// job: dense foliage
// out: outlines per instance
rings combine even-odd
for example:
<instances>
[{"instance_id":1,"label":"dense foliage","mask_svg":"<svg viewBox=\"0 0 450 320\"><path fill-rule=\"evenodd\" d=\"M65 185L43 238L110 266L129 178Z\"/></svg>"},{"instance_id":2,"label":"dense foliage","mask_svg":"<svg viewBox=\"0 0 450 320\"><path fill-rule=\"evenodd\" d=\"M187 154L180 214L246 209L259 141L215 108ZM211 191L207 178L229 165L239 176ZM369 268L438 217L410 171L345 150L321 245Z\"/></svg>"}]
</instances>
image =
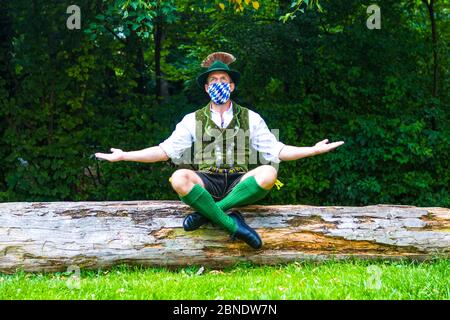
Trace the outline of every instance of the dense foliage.
<instances>
[{"instance_id":1,"label":"dense foliage","mask_svg":"<svg viewBox=\"0 0 450 320\"><path fill-rule=\"evenodd\" d=\"M320 1L321 10L304 2L300 13L297 1L211 1L76 0L81 12L81 30L68 30L66 21L70 15L66 11L72 1L32 0L6 1L1 2L0 28L0 201L54 201L164 199L178 199L167 181L176 166L171 162L153 164L99 161L92 157L93 152L109 152L111 146L128 151L142 149L158 144L170 135L177 122L186 114L204 105L209 99L194 83L201 60L212 51L232 52L238 60L231 66L242 73L242 81L234 97L241 104L261 114L271 129L280 129L280 140L291 145L310 146L323 139L344 140L346 144L329 154L280 164L279 178L285 185L279 190L273 190L264 203L287 203L357 205L387 203L450 207L450 134L448 46L449 26L445 1L385 0L377 2L381 9L381 30L371 30L366 27L367 7L374 1L348 0ZM293 8L297 10L294 17L283 19Z\"/></svg>"}]
</instances>

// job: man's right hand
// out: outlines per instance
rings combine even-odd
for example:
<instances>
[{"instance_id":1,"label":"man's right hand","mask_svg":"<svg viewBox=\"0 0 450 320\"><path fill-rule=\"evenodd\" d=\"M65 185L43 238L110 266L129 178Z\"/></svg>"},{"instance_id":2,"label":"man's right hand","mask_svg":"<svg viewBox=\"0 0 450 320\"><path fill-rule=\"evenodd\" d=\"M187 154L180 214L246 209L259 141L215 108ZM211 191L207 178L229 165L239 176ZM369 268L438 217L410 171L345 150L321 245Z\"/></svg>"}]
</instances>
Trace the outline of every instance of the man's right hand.
<instances>
[{"instance_id":1,"label":"man's right hand","mask_svg":"<svg viewBox=\"0 0 450 320\"><path fill-rule=\"evenodd\" d=\"M112 148L110 149L112 153L113 154L99 153L95 153L95 155L97 158L107 160L111 162L115 162L124 160L124 154L123 150L119 149Z\"/></svg>"}]
</instances>

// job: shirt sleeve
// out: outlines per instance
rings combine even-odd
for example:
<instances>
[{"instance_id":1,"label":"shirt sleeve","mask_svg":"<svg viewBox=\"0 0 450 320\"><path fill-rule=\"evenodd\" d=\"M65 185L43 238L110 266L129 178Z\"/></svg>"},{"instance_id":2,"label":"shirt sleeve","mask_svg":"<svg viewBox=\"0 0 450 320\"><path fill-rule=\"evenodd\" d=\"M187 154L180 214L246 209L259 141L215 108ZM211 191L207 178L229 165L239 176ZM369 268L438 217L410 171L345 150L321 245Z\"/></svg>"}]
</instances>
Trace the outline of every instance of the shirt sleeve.
<instances>
[{"instance_id":1,"label":"shirt sleeve","mask_svg":"<svg viewBox=\"0 0 450 320\"><path fill-rule=\"evenodd\" d=\"M181 158L182 154L186 149L190 148L194 140L195 120L195 114L192 113L187 115L177 124L175 129L169 137L158 145L162 148L169 158L173 159L177 159Z\"/></svg>"},{"instance_id":2,"label":"shirt sleeve","mask_svg":"<svg viewBox=\"0 0 450 320\"><path fill-rule=\"evenodd\" d=\"M274 133L270 131L262 117L258 114L250 110L249 111L250 138L252 147L256 150L261 153L265 160L276 163L280 163L279 154L281 149L286 145L278 140ZM278 135L278 129L273 131Z\"/></svg>"}]
</instances>

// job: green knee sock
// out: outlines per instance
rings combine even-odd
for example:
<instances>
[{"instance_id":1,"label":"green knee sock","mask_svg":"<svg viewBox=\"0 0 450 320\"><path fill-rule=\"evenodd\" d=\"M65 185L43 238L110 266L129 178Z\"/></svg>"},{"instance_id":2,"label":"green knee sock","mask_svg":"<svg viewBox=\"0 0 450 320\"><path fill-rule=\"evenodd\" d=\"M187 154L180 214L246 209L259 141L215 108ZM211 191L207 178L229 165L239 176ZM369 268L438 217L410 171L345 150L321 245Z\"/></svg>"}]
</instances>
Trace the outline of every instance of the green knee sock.
<instances>
[{"instance_id":1,"label":"green knee sock","mask_svg":"<svg viewBox=\"0 0 450 320\"><path fill-rule=\"evenodd\" d=\"M218 225L224 228L232 234L236 233L237 227L236 222L226 214L222 210L216 203L212 197L207 190L203 188L200 184L195 184L194 186L188 194L184 196L178 196L182 201L193 208L207 218Z\"/></svg>"},{"instance_id":2,"label":"green knee sock","mask_svg":"<svg viewBox=\"0 0 450 320\"><path fill-rule=\"evenodd\" d=\"M241 206L253 203L265 197L270 191L263 188L257 183L253 175L238 183L226 197L217 203L218 207L220 207L224 212L234 207Z\"/></svg>"}]
</instances>

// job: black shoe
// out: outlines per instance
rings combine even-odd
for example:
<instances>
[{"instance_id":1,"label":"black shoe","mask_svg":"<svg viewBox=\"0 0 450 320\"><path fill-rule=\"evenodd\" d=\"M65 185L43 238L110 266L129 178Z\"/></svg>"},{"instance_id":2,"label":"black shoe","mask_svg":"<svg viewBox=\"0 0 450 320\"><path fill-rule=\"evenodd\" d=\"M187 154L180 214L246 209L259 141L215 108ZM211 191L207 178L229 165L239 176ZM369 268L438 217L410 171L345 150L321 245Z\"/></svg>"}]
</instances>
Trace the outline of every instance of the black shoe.
<instances>
[{"instance_id":1,"label":"black shoe","mask_svg":"<svg viewBox=\"0 0 450 320\"><path fill-rule=\"evenodd\" d=\"M232 212L231 214L230 212L230 217L236 222L238 229L231 237L234 241L236 238L242 240L255 249L258 249L262 247L262 241L260 237L257 232L245 223L245 221L238 216L241 214L232 214L236 212Z\"/></svg>"},{"instance_id":2,"label":"black shoe","mask_svg":"<svg viewBox=\"0 0 450 320\"><path fill-rule=\"evenodd\" d=\"M208 222L209 220L203 216L196 212L190 213L192 214L187 215L183 221L183 227L185 231L193 231L197 229Z\"/></svg>"},{"instance_id":3,"label":"black shoe","mask_svg":"<svg viewBox=\"0 0 450 320\"><path fill-rule=\"evenodd\" d=\"M192 212L194 213L187 215L183 221L183 227L185 231L193 231L199 228L203 225L209 222L209 220L200 214L196 212ZM230 217L234 216L240 219L244 222L245 222L243 217L241 213L238 211L233 211L227 215L231 216Z\"/></svg>"},{"instance_id":4,"label":"black shoe","mask_svg":"<svg viewBox=\"0 0 450 320\"><path fill-rule=\"evenodd\" d=\"M233 211L227 214L229 215L229 216L233 218L234 217L238 218L239 219L244 223L245 223L244 217L242 215L239 211Z\"/></svg>"}]
</instances>

